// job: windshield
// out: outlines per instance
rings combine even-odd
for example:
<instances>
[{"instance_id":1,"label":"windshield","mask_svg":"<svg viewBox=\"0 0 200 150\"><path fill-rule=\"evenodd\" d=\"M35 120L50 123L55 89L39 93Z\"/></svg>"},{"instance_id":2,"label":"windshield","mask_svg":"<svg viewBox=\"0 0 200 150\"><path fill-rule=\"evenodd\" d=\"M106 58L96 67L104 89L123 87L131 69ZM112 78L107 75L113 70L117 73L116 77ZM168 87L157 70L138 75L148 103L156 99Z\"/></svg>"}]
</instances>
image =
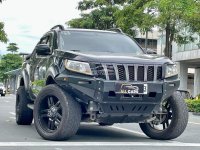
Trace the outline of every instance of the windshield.
<instances>
[{"instance_id":1,"label":"windshield","mask_svg":"<svg viewBox=\"0 0 200 150\"><path fill-rule=\"evenodd\" d=\"M0 87L3 87L4 86L3 83L0 83Z\"/></svg>"},{"instance_id":2,"label":"windshield","mask_svg":"<svg viewBox=\"0 0 200 150\"><path fill-rule=\"evenodd\" d=\"M109 32L81 31L77 31L74 30L70 31L65 31L61 32L60 37L60 39L59 48L63 50L70 51L70 50L75 51L86 52L84 51L95 52L102 52L121 53L127 53L140 54L144 52L141 49L132 39L125 35L121 34L113 33Z\"/></svg>"}]
</instances>

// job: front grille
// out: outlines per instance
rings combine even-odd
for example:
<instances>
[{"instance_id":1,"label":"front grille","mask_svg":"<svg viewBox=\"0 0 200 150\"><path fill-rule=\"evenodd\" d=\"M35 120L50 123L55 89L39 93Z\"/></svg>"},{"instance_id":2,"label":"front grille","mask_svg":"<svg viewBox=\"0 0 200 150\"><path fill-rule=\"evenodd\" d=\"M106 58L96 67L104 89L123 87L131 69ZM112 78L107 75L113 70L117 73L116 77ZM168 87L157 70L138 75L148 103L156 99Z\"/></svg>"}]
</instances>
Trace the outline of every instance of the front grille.
<instances>
[{"instance_id":1,"label":"front grille","mask_svg":"<svg viewBox=\"0 0 200 150\"><path fill-rule=\"evenodd\" d=\"M133 81L135 78L134 70L134 66L128 66L129 78L130 81Z\"/></svg>"},{"instance_id":2,"label":"front grille","mask_svg":"<svg viewBox=\"0 0 200 150\"><path fill-rule=\"evenodd\" d=\"M126 80L125 67L122 65L118 65L117 68L118 68L119 80Z\"/></svg>"},{"instance_id":3,"label":"front grille","mask_svg":"<svg viewBox=\"0 0 200 150\"><path fill-rule=\"evenodd\" d=\"M116 75L115 70L113 65L107 65L107 69L109 78L111 80L116 80Z\"/></svg>"},{"instance_id":4,"label":"front grille","mask_svg":"<svg viewBox=\"0 0 200 150\"><path fill-rule=\"evenodd\" d=\"M96 64L95 68L96 72L96 74L97 74L99 78L106 79L106 77L104 69L102 65L100 64Z\"/></svg>"},{"instance_id":5,"label":"front grille","mask_svg":"<svg viewBox=\"0 0 200 150\"><path fill-rule=\"evenodd\" d=\"M144 81L144 66L138 66L137 76L137 80L140 81Z\"/></svg>"},{"instance_id":6,"label":"front grille","mask_svg":"<svg viewBox=\"0 0 200 150\"><path fill-rule=\"evenodd\" d=\"M139 82L148 81L153 81L162 80L162 66L160 65L142 65L134 64L136 65L126 64L96 64L95 68L97 68L93 70L96 70L96 75L99 79L100 78L108 80L112 80L129 81L141 81Z\"/></svg>"},{"instance_id":7,"label":"front grille","mask_svg":"<svg viewBox=\"0 0 200 150\"><path fill-rule=\"evenodd\" d=\"M160 80L162 77L162 68L163 67L159 66L157 68L157 80Z\"/></svg>"},{"instance_id":8,"label":"front grille","mask_svg":"<svg viewBox=\"0 0 200 150\"><path fill-rule=\"evenodd\" d=\"M147 81L153 81L154 79L154 66L148 66L147 77Z\"/></svg>"}]
</instances>

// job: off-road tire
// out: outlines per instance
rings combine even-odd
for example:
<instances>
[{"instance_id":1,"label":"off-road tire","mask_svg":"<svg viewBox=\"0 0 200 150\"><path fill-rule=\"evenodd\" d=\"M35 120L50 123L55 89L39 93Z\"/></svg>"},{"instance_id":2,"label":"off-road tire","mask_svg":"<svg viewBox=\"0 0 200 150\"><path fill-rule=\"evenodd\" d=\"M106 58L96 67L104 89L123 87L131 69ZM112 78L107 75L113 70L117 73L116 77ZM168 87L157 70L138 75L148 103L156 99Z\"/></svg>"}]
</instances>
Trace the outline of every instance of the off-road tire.
<instances>
[{"instance_id":1,"label":"off-road tire","mask_svg":"<svg viewBox=\"0 0 200 150\"><path fill-rule=\"evenodd\" d=\"M16 103L15 107L16 113L16 123L19 125L30 125L32 123L33 117L33 110L27 107L29 106L27 106L30 102L31 104L31 100L27 98L27 96L26 91L24 86L20 86L17 91L16 98Z\"/></svg>"},{"instance_id":2,"label":"off-road tire","mask_svg":"<svg viewBox=\"0 0 200 150\"><path fill-rule=\"evenodd\" d=\"M175 92L172 96L168 98L169 103L170 102L172 109L172 119L170 125L164 130L157 130L152 127L149 123L141 123L139 124L142 131L149 137L154 139L163 140L168 140L176 138L181 135L184 131L187 125L188 121L188 110L186 105L180 94L181 93Z\"/></svg>"},{"instance_id":3,"label":"off-road tire","mask_svg":"<svg viewBox=\"0 0 200 150\"><path fill-rule=\"evenodd\" d=\"M36 129L40 136L47 140L52 140L57 141L70 139L69 138L76 134L77 130L79 129L81 118L82 113L81 112L81 108L79 103L67 93L64 91L58 86L54 84L52 84L43 88L37 97L34 106L34 121ZM50 132L46 129L45 129L41 123L42 123L39 118L40 118L40 104L42 104L42 101L45 101L45 97L49 96L50 95L56 97L60 101L60 105L62 109L62 118L59 125L56 130L57 131Z\"/></svg>"},{"instance_id":4,"label":"off-road tire","mask_svg":"<svg viewBox=\"0 0 200 150\"><path fill-rule=\"evenodd\" d=\"M1 94L2 97L5 97L5 94Z\"/></svg>"}]
</instances>

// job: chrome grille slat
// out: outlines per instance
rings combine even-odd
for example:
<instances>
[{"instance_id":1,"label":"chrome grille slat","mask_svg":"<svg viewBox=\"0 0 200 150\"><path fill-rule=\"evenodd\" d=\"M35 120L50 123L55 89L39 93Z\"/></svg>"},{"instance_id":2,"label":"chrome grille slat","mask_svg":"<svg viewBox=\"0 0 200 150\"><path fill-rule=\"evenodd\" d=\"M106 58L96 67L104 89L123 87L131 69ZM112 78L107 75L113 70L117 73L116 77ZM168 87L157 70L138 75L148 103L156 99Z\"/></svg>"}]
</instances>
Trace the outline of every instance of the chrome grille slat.
<instances>
[{"instance_id":1,"label":"chrome grille slat","mask_svg":"<svg viewBox=\"0 0 200 150\"><path fill-rule=\"evenodd\" d=\"M116 80L119 80L119 75L118 71L117 66L116 64L113 64L116 75Z\"/></svg>"},{"instance_id":2,"label":"chrome grille slat","mask_svg":"<svg viewBox=\"0 0 200 150\"><path fill-rule=\"evenodd\" d=\"M133 65L135 66L134 69L134 74L135 78L134 81L137 81L138 76L137 78L138 65Z\"/></svg>"},{"instance_id":3,"label":"chrome grille slat","mask_svg":"<svg viewBox=\"0 0 200 150\"><path fill-rule=\"evenodd\" d=\"M155 65L154 68L154 81L158 80L157 79L157 67L159 66Z\"/></svg>"},{"instance_id":4,"label":"chrome grille slat","mask_svg":"<svg viewBox=\"0 0 200 150\"><path fill-rule=\"evenodd\" d=\"M125 69L126 80L129 81L130 80L129 77L128 65L124 65Z\"/></svg>"},{"instance_id":5,"label":"chrome grille slat","mask_svg":"<svg viewBox=\"0 0 200 150\"><path fill-rule=\"evenodd\" d=\"M109 77L107 68L106 64L102 64L102 68L103 67L105 72L106 80L109 80Z\"/></svg>"},{"instance_id":6,"label":"chrome grille slat","mask_svg":"<svg viewBox=\"0 0 200 150\"><path fill-rule=\"evenodd\" d=\"M144 81L147 81L147 74L148 66L146 64L144 67Z\"/></svg>"}]
</instances>

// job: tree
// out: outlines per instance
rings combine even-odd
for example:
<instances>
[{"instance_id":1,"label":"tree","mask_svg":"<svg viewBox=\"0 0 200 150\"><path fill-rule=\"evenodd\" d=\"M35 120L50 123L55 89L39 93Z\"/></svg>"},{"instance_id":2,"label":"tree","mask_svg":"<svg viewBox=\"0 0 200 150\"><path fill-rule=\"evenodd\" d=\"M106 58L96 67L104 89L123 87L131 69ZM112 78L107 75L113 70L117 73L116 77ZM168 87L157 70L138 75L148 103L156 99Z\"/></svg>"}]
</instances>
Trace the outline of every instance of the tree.
<instances>
[{"instance_id":1,"label":"tree","mask_svg":"<svg viewBox=\"0 0 200 150\"><path fill-rule=\"evenodd\" d=\"M7 43L8 39L7 40L7 35L4 30L4 23L2 22L0 22L0 42Z\"/></svg>"},{"instance_id":2,"label":"tree","mask_svg":"<svg viewBox=\"0 0 200 150\"><path fill-rule=\"evenodd\" d=\"M7 51L9 51L13 53L18 51L19 48L18 48L16 43L9 43L8 48L7 46Z\"/></svg>"},{"instance_id":3,"label":"tree","mask_svg":"<svg viewBox=\"0 0 200 150\"><path fill-rule=\"evenodd\" d=\"M78 3L78 9L82 12L80 18L73 19L66 23L71 27L76 28L99 29L103 29L104 30L112 28L116 26L116 19L114 15L115 12L120 9L120 7L124 5L127 0L83 0ZM89 11L89 13L85 13L88 11Z\"/></svg>"},{"instance_id":4,"label":"tree","mask_svg":"<svg viewBox=\"0 0 200 150\"><path fill-rule=\"evenodd\" d=\"M0 22L0 42L7 43L8 40L7 35L4 30L4 23L2 22ZM0 0L0 2L1 4L3 0Z\"/></svg>"},{"instance_id":5,"label":"tree","mask_svg":"<svg viewBox=\"0 0 200 150\"><path fill-rule=\"evenodd\" d=\"M194 41L193 34L195 32L200 34L200 0L186 0L188 1L180 0L81 0L78 5L78 9L82 12L80 18L73 19L67 22L68 25L75 28L103 29L105 30L111 28L116 27L120 27L126 33L134 37L134 27L138 28L144 33L150 31L153 27L157 26L160 30L165 31L166 35L166 46L164 51L166 56L171 58L172 54L172 42L174 41L180 44L185 44L189 42ZM182 32L186 30L188 32Z\"/></svg>"},{"instance_id":6,"label":"tree","mask_svg":"<svg viewBox=\"0 0 200 150\"><path fill-rule=\"evenodd\" d=\"M6 54L5 56L4 54L0 62L0 81L2 81L7 78L7 75L4 73L15 69L16 69L20 68L22 64L22 59L19 54Z\"/></svg>"},{"instance_id":7,"label":"tree","mask_svg":"<svg viewBox=\"0 0 200 150\"><path fill-rule=\"evenodd\" d=\"M200 1L194 0L186 0L188 1L180 0L136 0L129 5L125 6L122 10L120 10L116 13L117 19L117 25L121 26L122 28L126 27L127 28L132 28L134 25L142 30L147 30L153 27L153 26L157 26L161 29L165 31L166 35L166 46L164 51L166 56L171 58L172 54L172 48L171 50L172 42L174 41L180 44L186 43L195 40L191 35L195 32L199 32L200 28L199 24L200 20ZM187 30L187 35L186 32L181 32Z\"/></svg>"},{"instance_id":8,"label":"tree","mask_svg":"<svg viewBox=\"0 0 200 150\"><path fill-rule=\"evenodd\" d=\"M149 32L154 25L154 19L152 16L153 12L149 9L144 9L144 5L150 0L136 0L134 1L133 1L127 5L124 6L122 10L118 10L115 14L115 15L117 19L117 26L118 26L126 33L130 35L131 32L135 31L135 28L140 29L140 32L145 33L147 37L148 30ZM147 39L146 37L145 44L146 46L147 44ZM133 35L134 37L134 34Z\"/></svg>"}]
</instances>

